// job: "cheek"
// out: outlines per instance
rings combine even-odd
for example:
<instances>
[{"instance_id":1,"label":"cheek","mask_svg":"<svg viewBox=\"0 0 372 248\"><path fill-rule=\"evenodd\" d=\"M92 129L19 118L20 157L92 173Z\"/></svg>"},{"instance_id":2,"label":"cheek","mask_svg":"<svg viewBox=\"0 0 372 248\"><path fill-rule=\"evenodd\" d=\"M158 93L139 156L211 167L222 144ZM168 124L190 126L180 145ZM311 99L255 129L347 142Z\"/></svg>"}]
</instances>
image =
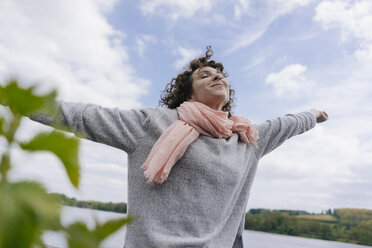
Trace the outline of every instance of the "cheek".
<instances>
[{"instance_id":1,"label":"cheek","mask_svg":"<svg viewBox=\"0 0 372 248\"><path fill-rule=\"evenodd\" d=\"M227 82L226 85L227 93L228 99L230 95L230 86Z\"/></svg>"},{"instance_id":2,"label":"cheek","mask_svg":"<svg viewBox=\"0 0 372 248\"><path fill-rule=\"evenodd\" d=\"M198 90L198 86L197 83L193 82L192 85L192 91L193 93L197 91Z\"/></svg>"},{"instance_id":3,"label":"cheek","mask_svg":"<svg viewBox=\"0 0 372 248\"><path fill-rule=\"evenodd\" d=\"M202 94L203 88L203 82L198 80L199 81L194 81L192 84L192 95L196 96Z\"/></svg>"},{"instance_id":4,"label":"cheek","mask_svg":"<svg viewBox=\"0 0 372 248\"><path fill-rule=\"evenodd\" d=\"M197 82L193 82L192 85L191 96L194 100L198 98L199 92L199 87Z\"/></svg>"}]
</instances>

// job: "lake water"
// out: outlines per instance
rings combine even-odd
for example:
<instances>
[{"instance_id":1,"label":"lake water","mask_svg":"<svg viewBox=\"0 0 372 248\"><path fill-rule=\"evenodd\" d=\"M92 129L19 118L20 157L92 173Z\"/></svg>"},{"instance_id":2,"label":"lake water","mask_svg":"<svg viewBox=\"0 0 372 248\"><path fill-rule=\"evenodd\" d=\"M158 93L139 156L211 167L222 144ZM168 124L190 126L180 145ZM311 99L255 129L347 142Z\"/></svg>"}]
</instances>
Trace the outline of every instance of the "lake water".
<instances>
[{"instance_id":1,"label":"lake water","mask_svg":"<svg viewBox=\"0 0 372 248\"><path fill-rule=\"evenodd\" d=\"M372 246L364 246L345 243L298 237L260 232L245 230L243 236L243 241L246 248L364 248L371 248ZM63 207L62 214L62 223L66 225L79 220L86 222L88 226L93 226L96 219L101 222L111 219L121 217L124 215L117 213L71 207ZM67 247L63 234L55 232L46 232L43 237L45 244L55 247L62 248ZM122 248L124 245L125 228L123 228L111 236L103 243L103 247L108 248Z\"/></svg>"}]
</instances>

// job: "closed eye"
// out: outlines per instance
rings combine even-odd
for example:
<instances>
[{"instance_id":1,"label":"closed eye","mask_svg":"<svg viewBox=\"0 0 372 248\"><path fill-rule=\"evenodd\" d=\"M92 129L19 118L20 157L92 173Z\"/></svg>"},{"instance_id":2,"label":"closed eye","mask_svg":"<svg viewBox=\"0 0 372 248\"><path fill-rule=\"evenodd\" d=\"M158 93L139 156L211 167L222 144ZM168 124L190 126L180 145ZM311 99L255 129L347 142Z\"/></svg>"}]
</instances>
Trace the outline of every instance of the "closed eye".
<instances>
[{"instance_id":1,"label":"closed eye","mask_svg":"<svg viewBox=\"0 0 372 248\"><path fill-rule=\"evenodd\" d=\"M200 72L201 74L200 78L206 78L212 75L212 73L208 71L204 71ZM219 72L216 73L223 79L225 78L223 73Z\"/></svg>"}]
</instances>

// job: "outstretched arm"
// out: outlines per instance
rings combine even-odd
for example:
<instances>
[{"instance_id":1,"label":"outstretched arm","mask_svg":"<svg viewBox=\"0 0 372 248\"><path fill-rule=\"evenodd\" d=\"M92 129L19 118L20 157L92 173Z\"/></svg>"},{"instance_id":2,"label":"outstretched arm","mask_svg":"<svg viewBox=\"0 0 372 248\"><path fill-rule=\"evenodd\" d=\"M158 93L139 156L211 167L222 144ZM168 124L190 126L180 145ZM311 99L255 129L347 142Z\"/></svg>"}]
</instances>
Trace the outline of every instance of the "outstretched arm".
<instances>
[{"instance_id":1,"label":"outstretched arm","mask_svg":"<svg viewBox=\"0 0 372 248\"><path fill-rule=\"evenodd\" d=\"M148 116L146 110L121 110L117 108L105 108L99 105L79 103L59 102L58 108L60 119L56 120L50 116L41 114L37 114L30 117L31 119L50 126L66 128L71 131L90 140L118 148L127 152L127 153L131 153L135 148L139 139L145 134L145 126Z\"/></svg>"},{"instance_id":2,"label":"outstretched arm","mask_svg":"<svg viewBox=\"0 0 372 248\"><path fill-rule=\"evenodd\" d=\"M277 118L265 121L265 122L257 127L259 132L258 149L256 152L257 159L259 159L265 155L272 151L279 146L285 141L290 138L294 136L305 132L311 129L318 123L328 120L328 116L326 112L317 110L318 109L312 109L311 111L307 111L296 114L289 114L282 117Z\"/></svg>"}]
</instances>

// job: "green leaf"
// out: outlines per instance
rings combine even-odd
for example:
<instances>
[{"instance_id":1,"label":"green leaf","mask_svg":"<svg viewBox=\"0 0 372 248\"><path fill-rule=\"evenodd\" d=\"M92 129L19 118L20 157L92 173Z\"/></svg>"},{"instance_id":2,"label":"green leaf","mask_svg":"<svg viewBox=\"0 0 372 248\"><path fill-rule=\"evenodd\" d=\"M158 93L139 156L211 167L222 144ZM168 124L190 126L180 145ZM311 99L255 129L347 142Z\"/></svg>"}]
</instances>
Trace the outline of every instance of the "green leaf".
<instances>
[{"instance_id":1,"label":"green leaf","mask_svg":"<svg viewBox=\"0 0 372 248\"><path fill-rule=\"evenodd\" d=\"M43 186L35 182L18 182L16 183L0 183L0 248L19 247L26 248L33 247L33 244L40 244L40 237L43 230L56 230L61 228L59 212L60 206L54 197L49 196Z\"/></svg>"},{"instance_id":2,"label":"green leaf","mask_svg":"<svg viewBox=\"0 0 372 248\"><path fill-rule=\"evenodd\" d=\"M3 153L1 157L0 170L1 179L0 182L3 181L7 181L7 174L11 167L10 158L9 153Z\"/></svg>"},{"instance_id":3,"label":"green leaf","mask_svg":"<svg viewBox=\"0 0 372 248\"><path fill-rule=\"evenodd\" d=\"M14 136L18 129L21 122L22 116L20 115L14 115L10 114L7 119L4 114L4 116L0 116L0 135L5 137L8 142L8 144L12 143L14 139Z\"/></svg>"},{"instance_id":4,"label":"green leaf","mask_svg":"<svg viewBox=\"0 0 372 248\"><path fill-rule=\"evenodd\" d=\"M121 228L122 226L127 225L128 225L133 222L134 218L130 216L122 218L119 219L111 220L110 220L102 224L96 224L95 236L96 235L101 240L103 240Z\"/></svg>"},{"instance_id":5,"label":"green leaf","mask_svg":"<svg viewBox=\"0 0 372 248\"><path fill-rule=\"evenodd\" d=\"M77 188L78 188L80 176L80 170L78 153L79 141L76 137L69 137L63 133L56 131L50 132L43 132L34 137L30 142L20 143L21 148L25 150L32 151L49 151L53 153L60 159L64 166L68 176L72 184Z\"/></svg>"},{"instance_id":6,"label":"green leaf","mask_svg":"<svg viewBox=\"0 0 372 248\"><path fill-rule=\"evenodd\" d=\"M102 241L125 225L130 223L134 219L131 217L125 217L120 219L110 220L102 224L96 223L96 227L92 230L88 229L88 228L84 222L76 222L68 226L65 230L68 235L68 242L70 248L99 248Z\"/></svg>"},{"instance_id":7,"label":"green leaf","mask_svg":"<svg viewBox=\"0 0 372 248\"><path fill-rule=\"evenodd\" d=\"M7 132L3 129L5 129L4 126L6 124L6 120L1 116L0 117L0 135L3 135Z\"/></svg>"},{"instance_id":8,"label":"green leaf","mask_svg":"<svg viewBox=\"0 0 372 248\"><path fill-rule=\"evenodd\" d=\"M48 94L40 96L37 96L34 92L35 86L25 89L21 88L16 80L9 80L4 87L0 85L0 104L3 105L8 106L14 114L20 114L25 116L29 116L30 114L35 112L40 111L54 115L56 112L57 105L55 100L56 98L57 92L53 91Z\"/></svg>"},{"instance_id":9,"label":"green leaf","mask_svg":"<svg viewBox=\"0 0 372 248\"><path fill-rule=\"evenodd\" d=\"M3 125L4 137L7 139L8 143L9 144L13 142L14 141L14 137L18 129L22 119L22 116L18 114L17 114L10 116L10 120L4 119Z\"/></svg>"},{"instance_id":10,"label":"green leaf","mask_svg":"<svg viewBox=\"0 0 372 248\"><path fill-rule=\"evenodd\" d=\"M79 221L72 224L68 226L65 230L67 232L68 236L68 240L69 248L98 248L100 243L99 239L93 235L93 234L88 228L84 222Z\"/></svg>"}]
</instances>

